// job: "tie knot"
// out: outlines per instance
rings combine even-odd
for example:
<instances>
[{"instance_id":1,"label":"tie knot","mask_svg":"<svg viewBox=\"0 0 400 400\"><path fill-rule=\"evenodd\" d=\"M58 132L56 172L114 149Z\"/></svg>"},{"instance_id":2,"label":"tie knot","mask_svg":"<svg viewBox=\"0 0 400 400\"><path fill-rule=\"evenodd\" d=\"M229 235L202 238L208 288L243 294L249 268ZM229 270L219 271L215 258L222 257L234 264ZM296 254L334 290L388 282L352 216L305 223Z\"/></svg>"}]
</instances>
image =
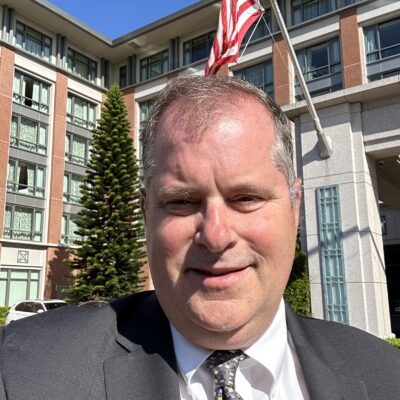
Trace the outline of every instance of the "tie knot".
<instances>
[{"instance_id":1,"label":"tie knot","mask_svg":"<svg viewBox=\"0 0 400 400\"><path fill-rule=\"evenodd\" d=\"M248 356L244 354L241 350L217 350L212 353L206 360L203 365L212 370L217 367L230 361L233 361L237 368L239 361L245 360Z\"/></svg>"}]
</instances>

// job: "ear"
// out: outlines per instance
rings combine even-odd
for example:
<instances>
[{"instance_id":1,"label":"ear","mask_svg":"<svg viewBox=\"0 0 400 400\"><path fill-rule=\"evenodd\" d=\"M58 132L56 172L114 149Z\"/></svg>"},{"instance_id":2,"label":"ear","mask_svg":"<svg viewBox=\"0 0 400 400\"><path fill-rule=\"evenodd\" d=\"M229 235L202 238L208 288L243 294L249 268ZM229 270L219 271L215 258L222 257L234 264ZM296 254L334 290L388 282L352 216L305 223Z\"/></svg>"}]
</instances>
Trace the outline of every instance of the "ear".
<instances>
[{"instance_id":1,"label":"ear","mask_svg":"<svg viewBox=\"0 0 400 400\"><path fill-rule=\"evenodd\" d=\"M140 191L140 206L143 216L145 223L146 221L146 208L145 210L146 202L146 198L147 194L145 188L141 188Z\"/></svg>"}]
</instances>

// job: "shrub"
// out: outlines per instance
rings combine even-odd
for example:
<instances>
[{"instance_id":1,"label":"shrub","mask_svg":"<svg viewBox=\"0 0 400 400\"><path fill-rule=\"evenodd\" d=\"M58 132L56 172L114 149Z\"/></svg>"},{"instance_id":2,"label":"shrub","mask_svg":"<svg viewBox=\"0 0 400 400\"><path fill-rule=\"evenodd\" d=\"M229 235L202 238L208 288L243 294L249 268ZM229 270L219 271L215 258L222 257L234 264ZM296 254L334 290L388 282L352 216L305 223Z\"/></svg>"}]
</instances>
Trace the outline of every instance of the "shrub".
<instances>
[{"instance_id":1,"label":"shrub","mask_svg":"<svg viewBox=\"0 0 400 400\"><path fill-rule=\"evenodd\" d=\"M386 342L400 349L400 338L389 338L384 340L386 341Z\"/></svg>"},{"instance_id":2,"label":"shrub","mask_svg":"<svg viewBox=\"0 0 400 400\"><path fill-rule=\"evenodd\" d=\"M5 320L8 313L9 307L0 307L0 326L4 325L5 324Z\"/></svg>"},{"instance_id":3,"label":"shrub","mask_svg":"<svg viewBox=\"0 0 400 400\"><path fill-rule=\"evenodd\" d=\"M307 264L307 256L301 251L299 238L297 239L295 257L291 273L284 295L285 299L291 307L294 312L307 316L311 316L310 286Z\"/></svg>"}]
</instances>

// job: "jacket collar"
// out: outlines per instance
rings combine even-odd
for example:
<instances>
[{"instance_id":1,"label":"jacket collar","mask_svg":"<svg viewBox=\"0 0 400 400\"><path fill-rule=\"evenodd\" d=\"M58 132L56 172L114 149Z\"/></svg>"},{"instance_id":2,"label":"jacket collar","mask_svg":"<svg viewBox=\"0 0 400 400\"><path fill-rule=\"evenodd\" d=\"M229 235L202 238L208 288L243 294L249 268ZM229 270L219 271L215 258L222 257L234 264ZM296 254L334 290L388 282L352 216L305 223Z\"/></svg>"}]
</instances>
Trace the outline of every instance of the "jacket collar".
<instances>
[{"instance_id":1,"label":"jacket collar","mask_svg":"<svg viewBox=\"0 0 400 400\"><path fill-rule=\"evenodd\" d=\"M301 317L295 315L287 305L286 312L288 328L292 338L296 352L300 361L311 400L369 400L364 382L356 377L356 371L352 371L347 364L347 362L329 342L326 337L317 330L312 328L310 324L304 323Z\"/></svg>"},{"instance_id":2,"label":"jacket collar","mask_svg":"<svg viewBox=\"0 0 400 400\"><path fill-rule=\"evenodd\" d=\"M117 328L116 341L125 351L119 351L119 355L107 359L104 363L105 384L107 400L175 400L180 398L176 362L169 323L158 302L154 293L145 293L134 298L139 297L143 300L132 304L126 303L132 300L117 302L112 304L117 316Z\"/></svg>"}]
</instances>

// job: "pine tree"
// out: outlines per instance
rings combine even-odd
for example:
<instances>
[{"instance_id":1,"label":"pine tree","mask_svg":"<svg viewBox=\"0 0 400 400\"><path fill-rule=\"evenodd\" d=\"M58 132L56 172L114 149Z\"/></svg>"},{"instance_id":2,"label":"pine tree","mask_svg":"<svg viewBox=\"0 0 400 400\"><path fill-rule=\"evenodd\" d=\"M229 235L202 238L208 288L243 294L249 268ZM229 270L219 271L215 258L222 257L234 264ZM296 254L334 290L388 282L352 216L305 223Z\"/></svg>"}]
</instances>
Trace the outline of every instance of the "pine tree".
<instances>
[{"instance_id":1,"label":"pine tree","mask_svg":"<svg viewBox=\"0 0 400 400\"><path fill-rule=\"evenodd\" d=\"M139 207L140 197L139 169L133 146L132 140L129 136L130 127L122 94L117 85L113 85L109 90L107 99L104 104L98 126L94 131L89 166L81 188L81 203L83 207L78 216L76 233L82 238L76 241L78 248L71 250L71 255L67 261L68 265L77 272L73 283L65 292L69 300L75 302L86 301L94 296L104 299L116 298L134 293L140 290L144 281L141 275L141 269L144 263L144 227Z\"/></svg>"}]
</instances>

